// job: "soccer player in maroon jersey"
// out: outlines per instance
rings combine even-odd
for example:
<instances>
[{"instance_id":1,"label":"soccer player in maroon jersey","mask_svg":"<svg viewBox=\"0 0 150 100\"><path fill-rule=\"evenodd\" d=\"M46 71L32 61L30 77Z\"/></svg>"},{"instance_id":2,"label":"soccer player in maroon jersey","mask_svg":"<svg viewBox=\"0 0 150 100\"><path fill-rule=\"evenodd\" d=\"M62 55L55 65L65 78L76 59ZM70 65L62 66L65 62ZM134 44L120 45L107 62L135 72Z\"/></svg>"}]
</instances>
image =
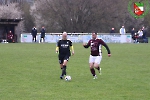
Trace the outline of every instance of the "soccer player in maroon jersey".
<instances>
[{"instance_id":1,"label":"soccer player in maroon jersey","mask_svg":"<svg viewBox=\"0 0 150 100\"><path fill-rule=\"evenodd\" d=\"M102 47L103 45L106 49L108 53L108 57L112 56L111 55L110 49L109 48L105 42L101 39L98 39L97 37L97 33L92 33L92 39L89 40L87 44L83 44L84 47L86 48L90 47L91 49L91 53L89 58L89 62L90 70L93 76L93 79L96 79L97 77L95 71L94 67L95 68L98 70L99 74L101 74L101 70L100 66L99 66L102 59Z\"/></svg>"}]
</instances>

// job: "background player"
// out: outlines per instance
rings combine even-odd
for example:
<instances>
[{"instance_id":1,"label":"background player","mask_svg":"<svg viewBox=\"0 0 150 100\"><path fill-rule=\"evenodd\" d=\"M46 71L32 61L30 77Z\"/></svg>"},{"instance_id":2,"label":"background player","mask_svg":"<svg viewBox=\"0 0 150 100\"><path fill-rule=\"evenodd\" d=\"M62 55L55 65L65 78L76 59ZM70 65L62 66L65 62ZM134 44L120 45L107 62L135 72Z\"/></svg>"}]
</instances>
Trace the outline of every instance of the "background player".
<instances>
[{"instance_id":1,"label":"background player","mask_svg":"<svg viewBox=\"0 0 150 100\"><path fill-rule=\"evenodd\" d=\"M74 55L74 49L71 41L67 39L67 33L65 32L63 32L62 37L62 39L57 42L56 53L60 52L59 53L58 58L59 58L60 68L62 69L62 73L60 77L62 80L63 78L63 76L66 75L66 67L68 66L66 66L71 55L70 50L71 47L72 55Z\"/></svg>"},{"instance_id":2,"label":"background player","mask_svg":"<svg viewBox=\"0 0 150 100\"><path fill-rule=\"evenodd\" d=\"M94 78L92 79L96 79L97 77L95 71L94 67L95 68L99 71L100 75L101 73L101 71L99 70L101 70L99 66L100 63L102 59L102 52L101 48L102 50L101 46L103 45L106 49L108 53L109 58L111 55L110 50L106 43L101 39L98 39L97 37L97 33L92 33L92 39L88 41L88 43L87 44L83 44L84 47L87 48L90 46L91 48L91 54L89 58L89 62L90 70Z\"/></svg>"}]
</instances>

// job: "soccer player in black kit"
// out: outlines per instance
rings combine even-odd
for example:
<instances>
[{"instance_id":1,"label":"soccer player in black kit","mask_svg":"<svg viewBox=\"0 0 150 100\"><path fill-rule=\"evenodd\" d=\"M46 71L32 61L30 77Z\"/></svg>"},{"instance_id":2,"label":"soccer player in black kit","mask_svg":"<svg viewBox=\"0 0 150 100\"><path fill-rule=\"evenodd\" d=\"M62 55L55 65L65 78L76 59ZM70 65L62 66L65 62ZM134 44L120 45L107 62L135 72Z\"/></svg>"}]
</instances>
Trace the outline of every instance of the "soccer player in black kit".
<instances>
[{"instance_id":1,"label":"soccer player in black kit","mask_svg":"<svg viewBox=\"0 0 150 100\"><path fill-rule=\"evenodd\" d=\"M92 39L88 41L88 43L87 44L83 44L84 47L86 48L90 47L91 49L91 53L89 58L89 62L90 70L93 76L93 79L97 79L96 72L95 74L95 69L93 68L96 68L99 72L101 75L101 70L100 66L99 66L102 59L102 47L103 45L106 49L108 53L108 57L112 56L111 55L110 49L109 48L105 42L101 39L98 39L97 37L97 33L92 33Z\"/></svg>"},{"instance_id":2,"label":"soccer player in black kit","mask_svg":"<svg viewBox=\"0 0 150 100\"><path fill-rule=\"evenodd\" d=\"M64 75L66 75L66 72L67 64L71 55L70 50L71 47L72 55L74 55L74 51L73 46L71 41L67 39L67 33L65 32L63 32L62 37L62 39L57 42L56 53L59 53L58 58L59 58L60 68L62 69L62 73L60 77L60 79L63 79Z\"/></svg>"}]
</instances>

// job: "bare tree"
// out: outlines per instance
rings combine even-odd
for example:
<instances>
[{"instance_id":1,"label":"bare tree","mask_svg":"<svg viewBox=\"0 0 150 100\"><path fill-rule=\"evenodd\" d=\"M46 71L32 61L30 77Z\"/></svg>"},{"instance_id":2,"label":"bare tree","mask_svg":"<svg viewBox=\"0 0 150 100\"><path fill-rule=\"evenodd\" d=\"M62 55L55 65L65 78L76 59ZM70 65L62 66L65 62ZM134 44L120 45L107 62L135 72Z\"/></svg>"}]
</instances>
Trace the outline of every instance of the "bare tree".
<instances>
[{"instance_id":1,"label":"bare tree","mask_svg":"<svg viewBox=\"0 0 150 100\"><path fill-rule=\"evenodd\" d=\"M49 32L58 32L66 30L66 31L71 32L90 32L94 31L101 32L110 32L108 31L112 28L110 27L115 27L118 31L115 32L119 32L119 28L123 25L125 25L128 31L129 29L130 31L130 27L135 26L137 25L133 24L137 22L139 25L142 21L143 20L137 21L133 16L132 17L128 11L128 6L129 0L121 0L123 1L117 0L70 0L37 0L35 3L35 5L32 10L32 14L34 15L36 22L36 26L37 24L40 28L42 26L40 25L45 25L47 28Z\"/></svg>"},{"instance_id":2,"label":"bare tree","mask_svg":"<svg viewBox=\"0 0 150 100\"><path fill-rule=\"evenodd\" d=\"M25 1L21 3L23 3L24 4L20 4L20 7L23 13L23 16L22 14L24 21L25 32L31 32L32 27L35 26L34 19L35 18L31 15L30 10L31 7L29 3Z\"/></svg>"},{"instance_id":3,"label":"bare tree","mask_svg":"<svg viewBox=\"0 0 150 100\"><path fill-rule=\"evenodd\" d=\"M93 21L93 26L95 21L96 23L94 12L94 8L95 10L97 5L96 2L92 2L91 0L57 0L38 0L35 5L36 7L34 11L35 11L35 14L34 14L38 20L36 21L39 21L38 17L39 18L41 18L41 20L47 20L42 22L47 22L52 26L50 26L53 31L53 26L55 26L54 28L60 31L61 29L61 31L65 30L69 32L84 32L89 30L90 32L91 28L87 27L92 24Z\"/></svg>"},{"instance_id":4,"label":"bare tree","mask_svg":"<svg viewBox=\"0 0 150 100\"><path fill-rule=\"evenodd\" d=\"M22 18L22 13L20 9L19 8L18 4L16 3L11 3L7 5L1 5L0 8L0 12L1 10L0 14L0 18L3 18L8 19L6 18L11 19Z\"/></svg>"}]
</instances>

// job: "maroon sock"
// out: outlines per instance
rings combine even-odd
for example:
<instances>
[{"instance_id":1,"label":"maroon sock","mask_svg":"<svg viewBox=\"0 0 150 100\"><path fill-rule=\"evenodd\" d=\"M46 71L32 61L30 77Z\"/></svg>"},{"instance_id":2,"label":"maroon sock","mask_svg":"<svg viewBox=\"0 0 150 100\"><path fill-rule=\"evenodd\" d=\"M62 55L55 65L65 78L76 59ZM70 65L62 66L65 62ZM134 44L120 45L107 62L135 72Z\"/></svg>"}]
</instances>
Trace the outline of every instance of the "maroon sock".
<instances>
[{"instance_id":1,"label":"maroon sock","mask_svg":"<svg viewBox=\"0 0 150 100\"><path fill-rule=\"evenodd\" d=\"M96 69L99 71L100 69L99 65Z\"/></svg>"},{"instance_id":2,"label":"maroon sock","mask_svg":"<svg viewBox=\"0 0 150 100\"><path fill-rule=\"evenodd\" d=\"M90 69L91 72L94 77L95 75L95 71L93 67L92 69Z\"/></svg>"}]
</instances>

